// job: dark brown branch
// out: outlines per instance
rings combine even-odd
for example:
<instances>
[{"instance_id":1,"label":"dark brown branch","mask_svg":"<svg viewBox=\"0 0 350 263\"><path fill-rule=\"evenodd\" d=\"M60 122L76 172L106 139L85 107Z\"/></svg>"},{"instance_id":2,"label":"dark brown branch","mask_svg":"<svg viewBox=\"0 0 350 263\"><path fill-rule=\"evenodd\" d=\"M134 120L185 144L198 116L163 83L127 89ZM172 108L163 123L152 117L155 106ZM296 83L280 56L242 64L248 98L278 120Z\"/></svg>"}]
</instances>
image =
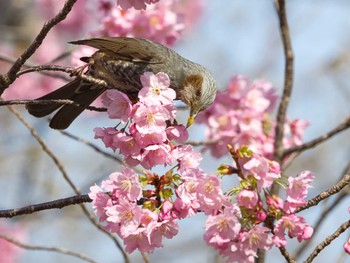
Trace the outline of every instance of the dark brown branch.
<instances>
[{"instance_id":1,"label":"dark brown branch","mask_svg":"<svg viewBox=\"0 0 350 263\"><path fill-rule=\"evenodd\" d=\"M0 239L4 239L13 244L24 249L31 250L35 250L48 251L55 252L75 257L90 263L95 263L97 262L88 257L82 254L69 250L65 248L55 247L50 247L31 245L25 244L13 238L6 235L0 233Z\"/></svg>"},{"instance_id":2,"label":"dark brown branch","mask_svg":"<svg viewBox=\"0 0 350 263\"><path fill-rule=\"evenodd\" d=\"M284 87L283 92L279 106L277 116L277 123L275 132L274 153L274 158L277 162L281 163L283 158L283 146L284 126L286 118L286 114L292 90L294 74L294 57L291 42L288 24L286 15L285 0L275 0L275 5L279 20L281 38L283 43L285 59L285 66Z\"/></svg>"},{"instance_id":3,"label":"dark brown branch","mask_svg":"<svg viewBox=\"0 0 350 263\"><path fill-rule=\"evenodd\" d=\"M62 8L57 15L47 22L44 25L36 37L27 49L20 56L5 75L0 75L0 96L4 90L10 86L15 80L19 71L24 64L35 52L41 45L46 36L51 29L60 22L64 20L73 7L77 0L67 0Z\"/></svg>"},{"instance_id":4,"label":"dark brown branch","mask_svg":"<svg viewBox=\"0 0 350 263\"><path fill-rule=\"evenodd\" d=\"M283 157L285 157L293 153L299 154L304 151L308 149L312 148L323 142L327 140L333 136L349 128L350 126L350 117L347 117L342 123L332 130L325 134L307 143L305 143L301 145L290 148L284 151Z\"/></svg>"},{"instance_id":5,"label":"dark brown branch","mask_svg":"<svg viewBox=\"0 0 350 263\"><path fill-rule=\"evenodd\" d=\"M280 247L279 249L282 255L283 255L287 262L292 263L296 263L296 260L292 258L290 254L288 252L285 247Z\"/></svg>"},{"instance_id":6,"label":"dark brown branch","mask_svg":"<svg viewBox=\"0 0 350 263\"><path fill-rule=\"evenodd\" d=\"M66 198L56 200L43 203L31 205L15 209L1 210L0 211L0 218L10 218L22 215L30 214L41 211L45 210L54 209L60 209L67 206L84 203L90 202L92 201L89 197L88 195L77 195L79 196L74 196Z\"/></svg>"},{"instance_id":7,"label":"dark brown branch","mask_svg":"<svg viewBox=\"0 0 350 263\"><path fill-rule=\"evenodd\" d=\"M348 194L349 193L343 192L342 191L332 203L330 206L328 206L323 210L318 219L313 225L313 236L315 236L318 231L319 230L321 225L325 220L331 212L333 212L336 207L341 204L341 200L342 202L346 196L347 198ZM303 245L299 247L295 254L295 258L299 258L301 255L310 244L311 244L312 240L313 239L311 239L303 241Z\"/></svg>"},{"instance_id":8,"label":"dark brown branch","mask_svg":"<svg viewBox=\"0 0 350 263\"><path fill-rule=\"evenodd\" d=\"M349 194L350 186L349 188L349 184L344 190L340 192L340 193L335 200L332 200L332 204L325 207L320 215L318 219L313 226L313 235L316 235L321 225L336 207L341 204L341 203ZM306 250L311 243L311 239L303 241L303 246L299 247L295 254L295 258L299 258L302 253ZM350 172L350 160L344 168L341 174L340 179L341 180L344 176L345 175Z\"/></svg>"},{"instance_id":9,"label":"dark brown branch","mask_svg":"<svg viewBox=\"0 0 350 263\"><path fill-rule=\"evenodd\" d=\"M78 107L82 107L88 110L100 112L105 112L108 110L105 108L103 108L86 105L79 104L70 100L60 99L58 100L16 100L0 101L0 106L10 105L37 104L43 104L47 105L52 104L73 105Z\"/></svg>"},{"instance_id":10,"label":"dark brown branch","mask_svg":"<svg viewBox=\"0 0 350 263\"><path fill-rule=\"evenodd\" d=\"M310 255L304 262L308 262L306 263L312 262L315 257L327 246L341 234L350 227L350 220L341 225L333 234L326 238L323 242L316 246L316 247L312 253Z\"/></svg>"}]
</instances>

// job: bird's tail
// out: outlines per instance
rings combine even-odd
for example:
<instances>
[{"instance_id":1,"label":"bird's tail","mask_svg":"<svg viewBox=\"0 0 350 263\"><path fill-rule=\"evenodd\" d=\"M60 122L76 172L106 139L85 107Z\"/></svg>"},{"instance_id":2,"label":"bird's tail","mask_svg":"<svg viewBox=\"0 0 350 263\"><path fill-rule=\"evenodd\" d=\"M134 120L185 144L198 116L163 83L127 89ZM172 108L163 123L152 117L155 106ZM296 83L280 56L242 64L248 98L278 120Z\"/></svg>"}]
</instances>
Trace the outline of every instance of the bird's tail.
<instances>
[{"instance_id":1,"label":"bird's tail","mask_svg":"<svg viewBox=\"0 0 350 263\"><path fill-rule=\"evenodd\" d=\"M47 100L68 99L73 101L81 105L87 106L91 104L95 99L105 91L105 88L93 84L82 80L78 78L60 88L52 92L37 99L38 100ZM59 104L29 104L25 106L30 114L36 117L43 117L49 114L62 107L59 111L55 114L50 123L50 127L54 129L65 129L83 112L85 108L73 105L64 105L63 107Z\"/></svg>"}]
</instances>

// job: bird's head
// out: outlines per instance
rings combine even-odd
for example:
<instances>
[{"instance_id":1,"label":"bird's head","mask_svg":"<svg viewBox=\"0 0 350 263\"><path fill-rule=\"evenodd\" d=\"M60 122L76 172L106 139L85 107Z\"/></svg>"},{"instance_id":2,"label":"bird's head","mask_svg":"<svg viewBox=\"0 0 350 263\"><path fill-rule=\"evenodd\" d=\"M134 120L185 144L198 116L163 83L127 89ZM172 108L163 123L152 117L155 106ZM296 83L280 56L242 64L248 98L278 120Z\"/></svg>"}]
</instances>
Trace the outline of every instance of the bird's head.
<instances>
[{"instance_id":1,"label":"bird's head","mask_svg":"<svg viewBox=\"0 0 350 263\"><path fill-rule=\"evenodd\" d=\"M188 118L187 127L193 124L195 118L199 112L204 110L210 106L214 100L216 95L217 89L217 85L214 79L211 74L207 69L203 67L199 73L189 75L185 78L183 88L181 92L181 98L186 104L190 106L190 114Z\"/></svg>"}]
</instances>

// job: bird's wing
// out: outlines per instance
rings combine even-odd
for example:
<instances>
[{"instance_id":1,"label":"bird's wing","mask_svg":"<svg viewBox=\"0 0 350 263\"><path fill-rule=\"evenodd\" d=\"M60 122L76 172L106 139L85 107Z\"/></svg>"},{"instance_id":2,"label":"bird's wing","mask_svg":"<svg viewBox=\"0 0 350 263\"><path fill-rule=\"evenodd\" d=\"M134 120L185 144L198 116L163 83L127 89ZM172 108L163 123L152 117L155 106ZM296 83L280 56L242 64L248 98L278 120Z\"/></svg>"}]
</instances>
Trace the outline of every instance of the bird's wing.
<instances>
[{"instance_id":1,"label":"bird's wing","mask_svg":"<svg viewBox=\"0 0 350 263\"><path fill-rule=\"evenodd\" d=\"M153 42L149 40L140 38L116 37L105 37L103 38L94 38L88 39L69 42L69 43L81 45L87 45L105 52L112 53L115 58L116 59L138 63L143 63L154 64L163 63L164 59L161 55L163 50L166 50L167 48L160 44Z\"/></svg>"}]
</instances>

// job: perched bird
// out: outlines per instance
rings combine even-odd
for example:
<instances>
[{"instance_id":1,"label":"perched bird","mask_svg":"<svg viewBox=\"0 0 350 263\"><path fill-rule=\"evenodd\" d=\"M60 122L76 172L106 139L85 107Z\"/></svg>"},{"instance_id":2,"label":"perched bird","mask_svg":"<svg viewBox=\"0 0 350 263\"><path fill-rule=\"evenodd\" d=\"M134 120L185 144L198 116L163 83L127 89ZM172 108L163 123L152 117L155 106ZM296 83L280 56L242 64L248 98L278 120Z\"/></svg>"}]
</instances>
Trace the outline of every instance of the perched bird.
<instances>
[{"instance_id":1,"label":"perched bird","mask_svg":"<svg viewBox=\"0 0 350 263\"><path fill-rule=\"evenodd\" d=\"M110 88L114 88L128 95L131 101L137 101L138 92L142 88L140 77L144 72L149 71L155 73L164 72L170 76L170 87L175 90L177 98L190 106L190 113L187 125L191 125L199 112L205 109L213 102L217 90L217 86L215 81L208 69L196 63L190 61L182 57L174 51L160 44L147 39L120 37L105 37L103 38L95 38L70 42L71 44L86 45L98 49L91 57L82 57L81 60L88 63L80 69L87 68L85 75L105 81ZM78 73L75 79L62 87L48 94L38 98L38 100L63 99L68 99L85 106L89 105L108 88L81 78ZM73 105L47 104L28 104L26 107L29 113L37 117L43 117L59 109L50 122L50 127L54 129L66 129L85 108Z\"/></svg>"}]
</instances>

